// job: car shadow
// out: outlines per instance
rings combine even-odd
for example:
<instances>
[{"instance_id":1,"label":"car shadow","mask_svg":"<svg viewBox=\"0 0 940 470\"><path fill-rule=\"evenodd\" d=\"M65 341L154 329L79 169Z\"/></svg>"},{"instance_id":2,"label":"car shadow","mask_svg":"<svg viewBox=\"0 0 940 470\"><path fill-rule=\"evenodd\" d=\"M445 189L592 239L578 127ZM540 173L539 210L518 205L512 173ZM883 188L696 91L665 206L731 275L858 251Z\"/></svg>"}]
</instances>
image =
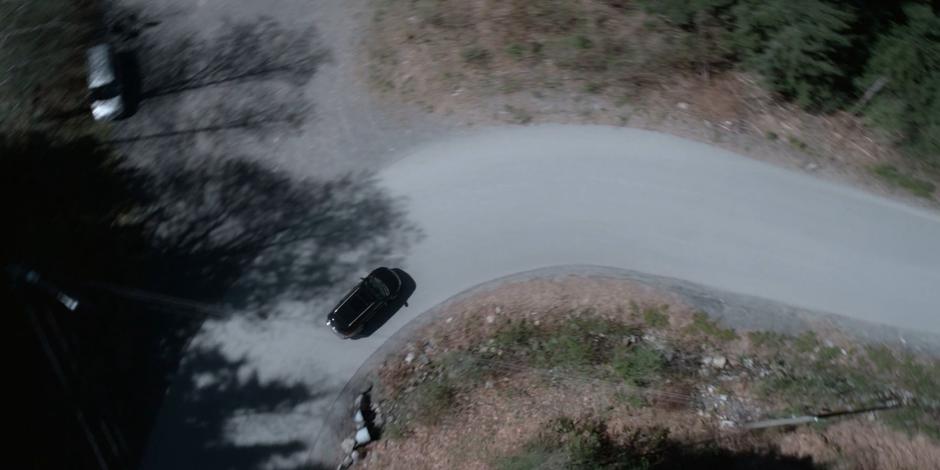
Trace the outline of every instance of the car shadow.
<instances>
[{"instance_id":1,"label":"car shadow","mask_svg":"<svg viewBox=\"0 0 940 470\"><path fill-rule=\"evenodd\" d=\"M383 326L388 320L404 306L407 306L407 301L416 289L416 282L409 274L402 270L397 268L392 268L392 271L396 273L402 280L401 295L393 302L389 303L386 307L375 314L363 327L362 331L350 339L357 339L366 338L370 336Z\"/></svg>"}]
</instances>

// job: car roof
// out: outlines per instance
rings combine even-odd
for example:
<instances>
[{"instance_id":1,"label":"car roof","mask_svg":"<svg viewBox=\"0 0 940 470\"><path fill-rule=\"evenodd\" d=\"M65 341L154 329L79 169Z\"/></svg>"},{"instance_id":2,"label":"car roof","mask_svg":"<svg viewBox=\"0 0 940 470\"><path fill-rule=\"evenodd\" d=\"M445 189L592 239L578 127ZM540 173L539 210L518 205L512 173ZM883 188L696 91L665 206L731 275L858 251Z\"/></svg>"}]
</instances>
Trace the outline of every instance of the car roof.
<instances>
[{"instance_id":1,"label":"car roof","mask_svg":"<svg viewBox=\"0 0 940 470\"><path fill-rule=\"evenodd\" d=\"M91 89L109 84L115 80L114 67L111 54L111 47L107 44L99 44L92 47L87 50L88 77L88 84Z\"/></svg>"},{"instance_id":2,"label":"car roof","mask_svg":"<svg viewBox=\"0 0 940 470\"><path fill-rule=\"evenodd\" d=\"M382 281L390 290L393 294L398 292L402 286L402 282L399 276L392 270L386 267L380 267L373 270L369 275L371 277L375 277Z\"/></svg>"}]
</instances>

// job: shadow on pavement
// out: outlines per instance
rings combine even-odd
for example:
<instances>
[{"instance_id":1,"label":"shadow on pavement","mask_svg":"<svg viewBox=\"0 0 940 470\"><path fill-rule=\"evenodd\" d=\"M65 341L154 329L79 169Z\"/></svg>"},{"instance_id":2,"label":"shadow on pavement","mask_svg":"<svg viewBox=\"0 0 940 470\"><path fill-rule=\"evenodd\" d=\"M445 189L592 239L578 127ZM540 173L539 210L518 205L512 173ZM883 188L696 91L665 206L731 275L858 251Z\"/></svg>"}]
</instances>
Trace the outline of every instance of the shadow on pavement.
<instances>
[{"instance_id":1,"label":"shadow on pavement","mask_svg":"<svg viewBox=\"0 0 940 470\"><path fill-rule=\"evenodd\" d=\"M407 307L407 301L416 289L416 282L409 274L402 270L397 268L391 268L402 280L402 289L401 294L395 302L389 304L386 308L379 312L365 324L362 331L351 339L357 339L366 338L372 335L379 329L396 313L403 307Z\"/></svg>"},{"instance_id":2,"label":"shadow on pavement","mask_svg":"<svg viewBox=\"0 0 940 470\"><path fill-rule=\"evenodd\" d=\"M306 300L330 293L364 265L378 265L405 251L417 233L405 220L403 211L368 178L353 175L330 181L299 180L235 156L178 161L168 158L156 169L129 168L92 138L61 144L38 134L15 139L0 138L0 216L11 222L0 243L0 265L19 264L37 270L48 280L81 300L79 309L72 313L41 292L25 291L0 295L0 307L12 313L8 325L23 373L10 372L23 379L17 391L30 400L49 404L42 414L33 411L13 420L23 439L42 449L50 437L48 428L59 428L57 456L18 445L34 468L85 468L73 456L86 453L87 441L74 417L80 408L102 449L110 449L109 438L120 432L119 468L135 468L139 462L155 420L176 424L153 438L170 440L176 465L163 468L250 468L249 462L262 462L299 452L300 442L243 445L230 441L226 426L244 414L277 413L332 392L290 383L262 381L254 374L257 366L219 352L187 348L205 318L198 309L187 309L183 303L215 307L223 318L232 311L263 309L281 300ZM181 419L171 422L157 415L166 400L168 413ZM166 299L186 299L180 304L159 303ZM150 297L135 297L134 292L158 293ZM63 374L47 358L55 355ZM99 283L118 288L103 291ZM182 357L185 365L175 373Z\"/></svg>"},{"instance_id":3,"label":"shadow on pavement","mask_svg":"<svg viewBox=\"0 0 940 470\"><path fill-rule=\"evenodd\" d=\"M259 435L276 437L252 444L233 443L227 438L233 420L267 414L271 416L272 427L276 427L277 419L298 412L296 406L331 395L331 390L312 391L302 384L260 380L256 372L245 373L252 368L244 359L231 361L216 349L194 352L189 355L167 400L168 413L162 415L149 451L145 456L141 469L196 468L210 470L222 470L238 468L251 469L275 462L295 459L305 455L306 441L277 439L277 430L254 423ZM276 465L277 468L295 468L294 465Z\"/></svg>"},{"instance_id":4,"label":"shadow on pavement","mask_svg":"<svg viewBox=\"0 0 940 470\"><path fill-rule=\"evenodd\" d=\"M155 153L191 153L197 140L213 139L213 148L240 149L238 140L247 137L263 140L265 145L270 145L268 140L299 132L314 110L313 103L304 98L304 87L330 57L313 25L287 25L268 17L244 21L227 21L209 36L200 31L183 32L152 29L165 14L154 7L138 8L118 7L109 12L112 30L120 30L115 36L120 50L134 50L135 89L133 100L140 112L120 128L121 132L109 142L116 144L143 144ZM159 139L160 145L145 145Z\"/></svg>"}]
</instances>

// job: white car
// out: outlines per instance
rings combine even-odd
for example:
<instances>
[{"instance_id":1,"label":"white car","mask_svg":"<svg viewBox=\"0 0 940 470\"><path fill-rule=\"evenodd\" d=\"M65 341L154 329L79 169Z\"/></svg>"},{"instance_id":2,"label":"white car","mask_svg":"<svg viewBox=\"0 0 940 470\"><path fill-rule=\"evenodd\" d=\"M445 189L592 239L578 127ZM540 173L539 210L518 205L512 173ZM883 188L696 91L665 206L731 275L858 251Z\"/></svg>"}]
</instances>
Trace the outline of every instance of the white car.
<instances>
[{"instance_id":1,"label":"white car","mask_svg":"<svg viewBox=\"0 0 940 470\"><path fill-rule=\"evenodd\" d=\"M99 44L87 49L88 83L90 95L92 113L95 120L113 120L122 116L125 110L123 88L113 52L111 46L107 44Z\"/></svg>"}]
</instances>

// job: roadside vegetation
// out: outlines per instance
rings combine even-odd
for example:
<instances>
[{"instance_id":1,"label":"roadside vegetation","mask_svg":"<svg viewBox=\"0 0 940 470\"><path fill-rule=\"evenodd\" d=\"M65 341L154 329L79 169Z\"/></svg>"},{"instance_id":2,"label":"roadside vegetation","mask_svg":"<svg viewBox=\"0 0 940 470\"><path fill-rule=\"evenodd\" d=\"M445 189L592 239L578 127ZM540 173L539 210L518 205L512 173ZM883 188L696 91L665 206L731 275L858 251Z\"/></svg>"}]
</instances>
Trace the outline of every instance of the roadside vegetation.
<instances>
[{"instance_id":1,"label":"roadside vegetation","mask_svg":"<svg viewBox=\"0 0 940 470\"><path fill-rule=\"evenodd\" d=\"M940 360L882 345L861 345L843 335L822 336L810 331L796 336L766 331L737 331L719 324L705 313L659 301L582 306L572 310L520 311L508 306L498 315L479 321L500 297L488 295L484 305L454 309L461 312L423 328L405 347L409 358L394 353L378 374L381 384L377 393L387 414L382 432L386 445L365 452L377 454L363 462L386 468L403 468L417 463L413 449L449 448L448 456L434 455L434 464L505 469L567 468L676 468L706 462L715 466L731 466L743 462L759 462L774 468L902 468L940 464ZM811 426L745 431L744 424L768 419L858 410L899 402L902 408L847 416ZM896 455L872 461L870 445ZM878 442L852 441L846 437L861 433ZM906 455L916 448L919 456Z\"/></svg>"},{"instance_id":2,"label":"roadside vegetation","mask_svg":"<svg viewBox=\"0 0 940 470\"><path fill-rule=\"evenodd\" d=\"M473 122L502 121L523 124L542 121L593 122L654 128L693 135L747 151L755 146L791 142L789 149L811 158L804 163L814 169L824 163L853 167L861 178L872 178L867 167L890 163L913 176L936 180L940 170L940 43L935 31L940 29L940 18L929 2L914 0L904 2L847 0L764 1L750 0L577 0L516 0L478 3L453 0L375 0L374 37L369 46L369 74L376 87L440 112ZM932 197L932 188L901 186L920 196Z\"/></svg>"},{"instance_id":3,"label":"roadside vegetation","mask_svg":"<svg viewBox=\"0 0 940 470\"><path fill-rule=\"evenodd\" d=\"M94 130L90 115L87 109L85 75L85 51L99 29L94 0L34 0L0 2L0 97L0 135L37 130L68 136L80 135Z\"/></svg>"},{"instance_id":4,"label":"roadside vegetation","mask_svg":"<svg viewBox=\"0 0 940 470\"><path fill-rule=\"evenodd\" d=\"M940 163L940 107L940 38L935 33L940 27L940 17L930 1L861 1L851 0L761 1L753 0L655 1L642 2L648 11L662 15L703 43L710 62L738 66L756 72L769 89L811 111L847 110L865 114L870 122L893 134L896 142L910 155L922 159L935 167Z\"/></svg>"}]
</instances>

